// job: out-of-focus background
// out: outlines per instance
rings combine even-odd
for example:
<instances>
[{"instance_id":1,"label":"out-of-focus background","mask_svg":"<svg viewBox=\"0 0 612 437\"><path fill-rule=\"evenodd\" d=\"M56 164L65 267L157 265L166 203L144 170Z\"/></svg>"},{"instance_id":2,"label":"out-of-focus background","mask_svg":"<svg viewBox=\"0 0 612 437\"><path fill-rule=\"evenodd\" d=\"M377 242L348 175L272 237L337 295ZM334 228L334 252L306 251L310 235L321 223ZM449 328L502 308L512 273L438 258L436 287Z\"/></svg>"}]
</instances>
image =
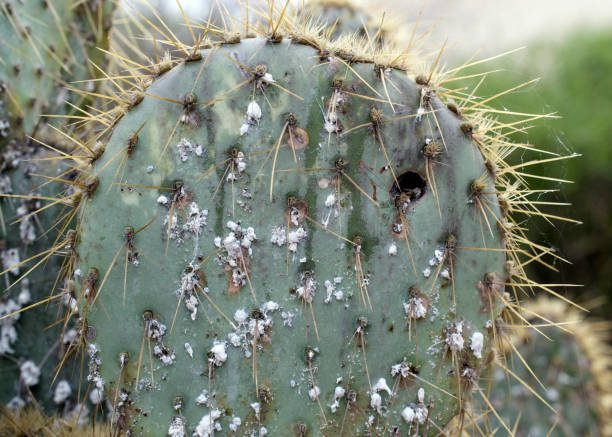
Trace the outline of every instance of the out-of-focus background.
<instances>
[{"instance_id":1,"label":"out-of-focus background","mask_svg":"<svg viewBox=\"0 0 612 437\"><path fill-rule=\"evenodd\" d=\"M407 40L419 15L419 32L429 31L428 43L433 52L447 42L440 62L450 67L462 64L469 58L484 59L515 49L523 48L513 53L473 67L472 72L492 71L478 88L478 96L486 98L535 78L541 80L499 97L493 105L499 108L539 114L556 113L560 119L541 119L533 122L527 134L516 134L513 139L562 155L581 154L581 157L532 168L537 174L574 181L570 183L531 180L533 188L559 190L542 196L540 201L569 203L561 207L546 206L546 212L581 220L582 226L553 219L551 224L542 219L531 220L529 226L531 239L554 248L572 264L555 263L556 272L533 265L531 276L540 282L582 284L580 288L570 287L556 289L591 310L593 315L608 318L612 310L612 217L612 4L607 0L570 1L566 0L423 0L419 1L405 0L356 0L352 2L371 12L372 22L382 21ZM238 3L233 1L181 0L181 5L189 18L198 17L205 23L211 8L223 7L240 16ZM167 18L173 15L182 22L181 11L174 0L149 0ZM516 155L513 160L517 163L534 157ZM455 85L475 86L480 77L470 82Z\"/></svg>"}]
</instances>

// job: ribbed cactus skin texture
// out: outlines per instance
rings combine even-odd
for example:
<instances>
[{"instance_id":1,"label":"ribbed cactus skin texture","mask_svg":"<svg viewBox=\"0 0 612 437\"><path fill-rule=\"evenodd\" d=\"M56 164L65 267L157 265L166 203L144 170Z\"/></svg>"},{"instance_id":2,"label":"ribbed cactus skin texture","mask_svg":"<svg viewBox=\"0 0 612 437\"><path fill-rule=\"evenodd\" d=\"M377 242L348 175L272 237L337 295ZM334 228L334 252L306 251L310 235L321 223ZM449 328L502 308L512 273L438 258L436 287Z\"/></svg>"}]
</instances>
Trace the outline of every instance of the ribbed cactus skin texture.
<instances>
[{"instance_id":1,"label":"ribbed cactus skin texture","mask_svg":"<svg viewBox=\"0 0 612 437\"><path fill-rule=\"evenodd\" d=\"M79 105L79 97L69 97L66 87L68 83L97 77L100 73L89 63L88 59L99 65L106 56L96 47L107 47L106 38L113 6L112 1L102 0L52 0L3 0L0 4L0 118L0 147L12 139L22 140L26 135L36 135L44 127L39 118L41 114L65 114L75 109L65 104L65 99ZM83 84L71 84L78 88Z\"/></svg>"},{"instance_id":2,"label":"ribbed cactus skin texture","mask_svg":"<svg viewBox=\"0 0 612 437\"><path fill-rule=\"evenodd\" d=\"M85 203L79 226L77 282L82 293L82 313L93 330L107 397L117 405L114 427L149 436L166 436L171 422L204 436L207 420L221 427L214 435L231 435L232 418L242 418L236 434L241 435L287 435L382 435L388 431L434 435L460 410L459 397L465 403L481 370L486 366L493 322L500 309L493 289L502 293L505 271L504 243L494 224L500 213L495 192L479 150L461 128L462 120L435 97L420 119L416 118L423 88L401 71L389 70L386 80L396 113L387 102L383 84L371 63L346 65L323 57L311 47L283 40L275 44L257 38L202 51L200 60L182 63L153 81L141 103L126 113L116 125L105 152L91 170L100 183ZM404 209L414 267L404 237L393 233L399 210L390 194L394 181L385 152L403 189L428 179L423 148L432 139L442 149L433 164L440 208L430 183ZM184 274L200 265L195 277L198 310L193 321L186 307L187 291L178 308ZM233 235L244 243L235 261L248 272L237 287L232 282L237 267L231 265L226 244L234 223L242 226ZM289 225L289 231L305 230L308 236L297 243L295 253L270 241L275 228ZM336 111L344 133L325 131L324 116L336 91L342 95ZM479 200L487 203L491 231L472 201L474 180L484 180ZM405 307L413 296L428 300L425 317L407 318ZM407 422L400 416L408 405L428 409L427 420ZM235 348L232 333L249 331L248 322L267 326L258 336L248 333ZM475 332L483 333L482 359L475 356L470 340ZM416 376L392 377L392 366L404 362ZM154 351L156 346L174 354L173 364L164 366ZM167 326L162 339L144 333L156 321ZM247 134L239 135L251 100L258 102L261 118L252 104ZM326 280L334 284L344 297L327 302ZM214 394L209 406L196 406L196 399L204 389ZM335 413L330 411L337 385L346 390ZM178 218L169 240L166 219L170 212ZM193 219L207 209L206 224L200 228ZM226 359L214 348L215 342L226 342ZM241 309L247 313L246 327L235 314ZM270 76L254 76L265 65ZM384 377L393 396L380 387ZM430 110L434 110L441 132L437 128ZM185 342L193 349L193 358L186 351ZM393 243L398 254L388 254ZM289 327L287 313L295 315ZM405 171L421 175L407 178Z\"/></svg>"}]
</instances>

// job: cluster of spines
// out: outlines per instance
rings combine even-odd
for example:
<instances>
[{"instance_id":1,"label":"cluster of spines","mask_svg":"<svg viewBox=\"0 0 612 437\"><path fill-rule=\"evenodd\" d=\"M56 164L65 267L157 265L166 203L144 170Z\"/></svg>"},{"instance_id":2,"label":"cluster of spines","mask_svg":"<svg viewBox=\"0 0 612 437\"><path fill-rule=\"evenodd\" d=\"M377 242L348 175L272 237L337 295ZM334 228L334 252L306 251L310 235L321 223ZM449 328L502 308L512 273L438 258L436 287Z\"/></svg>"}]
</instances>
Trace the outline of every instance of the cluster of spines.
<instances>
[{"instance_id":1,"label":"cluster of spines","mask_svg":"<svg viewBox=\"0 0 612 437\"><path fill-rule=\"evenodd\" d=\"M505 139L505 132L520 128L521 124L538 117L529 115L514 123L503 123L493 120L498 111L485 105L489 99L475 103L443 85L459 78L460 69L437 72L438 55L432 69L425 75L415 75L415 81L422 86L422 108L435 116L435 110L430 105L431 98L435 96L447 101L448 108L465 121L462 127L465 134L473 139L487 160L487 167L498 188L496 192L508 221L488 222L487 205L482 180L475 180L467 194L483 217L483 232L493 232L493 226L501 227L506 238L506 252L511 260L508 264L508 278L490 278L482 283L483 292L502 301L520 318L519 296L517 290L539 288L559 296L552 288L554 285L539 284L526 278L523 267L531 262L545 263L543 256L556 256L551 249L529 242L521 228L511 220L510 213L544 215L529 198L533 192L526 188L525 174L518 172L519 168L508 165L505 160L512 151L521 148L534 150L530 146L511 143ZM101 127L98 134L86 143L79 141L78 156L72 158L80 175L72 184L75 188L68 196L51 203L72 205L73 211L68 217L72 218L78 216L97 187L97 174L90 174L91 164L101 156L105 136L123 115L141 101L151 81L179 63L198 59L198 50L204 47L214 47L218 44L235 43L241 39L239 28L218 27L210 23L204 26L185 20L191 31L195 28L204 35L210 34L218 36L212 39L194 37L193 44L186 44L177 40L171 32L159 24L147 23L164 39L154 42L156 46L171 48L182 55L175 59L163 57L150 64L140 65L119 55L114 56L131 73L122 79L107 77L115 90L103 98L116 105L105 111L87 117L88 121ZM370 40L360 40L354 36L330 40L322 27L313 26L287 14L285 9L271 7L268 18L261 10L252 14L260 19L258 24L244 23L247 36L260 35L275 43L283 36L313 46L325 57L332 57L349 66L354 62L372 63L380 71L390 68L409 70L414 63L415 50L407 51L396 50L388 43L381 45ZM441 143L425 144L423 152L428 162L428 186L435 187L435 158L445 152L444 138ZM67 233L65 240L54 247L52 254L72 245L75 233ZM69 277L74 266L75 254L69 260L62 275ZM183 107L184 114L188 116L192 104L187 98L183 102L172 101ZM498 292L504 286L512 288L515 294L513 300ZM382 121L380 115L373 112L370 124L375 128ZM130 147L136 144L138 131L126 146L125 156L129 155ZM90 273L92 288L99 280L104 281L95 271ZM449 257L455 249L478 250L482 248L464 248L449 245ZM526 164L536 164L568 157L556 157ZM381 98L380 102L393 106L393 102Z\"/></svg>"}]
</instances>

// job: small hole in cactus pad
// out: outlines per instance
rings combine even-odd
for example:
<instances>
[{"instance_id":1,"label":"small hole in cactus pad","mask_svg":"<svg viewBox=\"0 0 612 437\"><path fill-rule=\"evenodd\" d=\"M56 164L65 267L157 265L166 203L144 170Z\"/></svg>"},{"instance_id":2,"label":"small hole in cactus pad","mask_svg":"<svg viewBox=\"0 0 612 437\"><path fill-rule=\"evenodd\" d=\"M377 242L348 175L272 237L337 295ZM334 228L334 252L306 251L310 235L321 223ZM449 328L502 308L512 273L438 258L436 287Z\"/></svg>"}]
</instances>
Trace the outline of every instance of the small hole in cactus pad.
<instances>
[{"instance_id":1,"label":"small hole in cactus pad","mask_svg":"<svg viewBox=\"0 0 612 437\"><path fill-rule=\"evenodd\" d=\"M411 203L418 200L425 194L426 188L426 180L417 172L409 170L397 175L397 182L394 181L389 193L392 201L396 201L402 194L406 194Z\"/></svg>"}]
</instances>

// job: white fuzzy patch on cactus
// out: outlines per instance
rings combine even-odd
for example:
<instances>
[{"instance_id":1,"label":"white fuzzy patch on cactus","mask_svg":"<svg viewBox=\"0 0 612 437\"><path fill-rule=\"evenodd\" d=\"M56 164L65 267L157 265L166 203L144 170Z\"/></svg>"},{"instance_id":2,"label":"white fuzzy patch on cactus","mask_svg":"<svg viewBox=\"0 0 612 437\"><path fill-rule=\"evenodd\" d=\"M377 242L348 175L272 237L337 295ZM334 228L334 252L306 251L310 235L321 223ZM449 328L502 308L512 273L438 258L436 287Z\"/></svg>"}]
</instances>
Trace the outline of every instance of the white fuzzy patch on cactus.
<instances>
[{"instance_id":1,"label":"white fuzzy patch on cactus","mask_svg":"<svg viewBox=\"0 0 612 437\"><path fill-rule=\"evenodd\" d=\"M246 169L246 164L245 157L243 152L238 152L235 157L232 158L231 169L228 173L226 178L227 182L232 182L237 180L242 172Z\"/></svg>"},{"instance_id":2,"label":"white fuzzy patch on cactus","mask_svg":"<svg viewBox=\"0 0 612 437\"><path fill-rule=\"evenodd\" d=\"M12 346L17 340L18 336L17 331L14 325L20 317L20 312L9 317L7 316L21 309L21 306L12 299L8 299L5 301L0 301L0 317L6 317L1 320L0 321L0 354L10 354L14 353Z\"/></svg>"},{"instance_id":3,"label":"white fuzzy patch on cactus","mask_svg":"<svg viewBox=\"0 0 612 437\"><path fill-rule=\"evenodd\" d=\"M330 406L331 412L334 413L336 412L339 406L339 400L343 398L345 395L346 391L343 387L339 386L336 386L334 391L334 395L333 402Z\"/></svg>"},{"instance_id":4,"label":"white fuzzy patch on cactus","mask_svg":"<svg viewBox=\"0 0 612 437\"><path fill-rule=\"evenodd\" d=\"M218 367L223 365L223 364L227 359L226 347L226 343L215 340L213 346L210 350L211 356L210 360L214 365Z\"/></svg>"},{"instance_id":5,"label":"white fuzzy patch on cactus","mask_svg":"<svg viewBox=\"0 0 612 437\"><path fill-rule=\"evenodd\" d=\"M255 402L250 404L251 408L254 410L257 420L260 420L260 409L261 407L259 402Z\"/></svg>"},{"instance_id":6,"label":"white fuzzy patch on cactus","mask_svg":"<svg viewBox=\"0 0 612 437\"><path fill-rule=\"evenodd\" d=\"M234 314L234 320L239 324L244 324L248 318L248 316L247 312L243 309L238 309Z\"/></svg>"},{"instance_id":7,"label":"white fuzzy patch on cactus","mask_svg":"<svg viewBox=\"0 0 612 437\"><path fill-rule=\"evenodd\" d=\"M427 313L427 307L422 297L420 296L414 296L410 298L408 303L404 303L404 309L406 314L409 318L414 320L424 318Z\"/></svg>"},{"instance_id":8,"label":"white fuzzy patch on cactus","mask_svg":"<svg viewBox=\"0 0 612 437\"><path fill-rule=\"evenodd\" d=\"M55 389L54 394L53 400L55 404L62 404L71 396L72 392L71 386L67 380L61 380L57 385Z\"/></svg>"},{"instance_id":9,"label":"white fuzzy patch on cactus","mask_svg":"<svg viewBox=\"0 0 612 437\"><path fill-rule=\"evenodd\" d=\"M190 143L186 138L182 138L177 144L176 147L177 147L180 159L182 162L186 162L189 157L188 154L191 153L195 153L196 156L201 157L203 154L203 149L201 145L197 144L195 146Z\"/></svg>"},{"instance_id":10,"label":"white fuzzy patch on cactus","mask_svg":"<svg viewBox=\"0 0 612 437\"><path fill-rule=\"evenodd\" d=\"M261 311L265 314L269 312L273 312L279 310L280 307L279 304L273 301L267 301L269 302L265 302L261 308Z\"/></svg>"},{"instance_id":11,"label":"white fuzzy patch on cactus","mask_svg":"<svg viewBox=\"0 0 612 437\"><path fill-rule=\"evenodd\" d=\"M185 433L186 429L185 424L185 420L179 416L175 416L172 420L168 430L167 436L172 437L185 437Z\"/></svg>"},{"instance_id":12,"label":"white fuzzy patch on cactus","mask_svg":"<svg viewBox=\"0 0 612 437\"><path fill-rule=\"evenodd\" d=\"M32 360L28 360L21 363L20 368L20 379L25 385L29 387L37 385L39 383L40 373L40 369Z\"/></svg>"},{"instance_id":13,"label":"white fuzzy patch on cactus","mask_svg":"<svg viewBox=\"0 0 612 437\"><path fill-rule=\"evenodd\" d=\"M95 387L91 389L89 397L91 403L95 405L97 405L101 403L104 399L104 390L96 387Z\"/></svg>"},{"instance_id":14,"label":"white fuzzy patch on cactus","mask_svg":"<svg viewBox=\"0 0 612 437\"><path fill-rule=\"evenodd\" d=\"M392 394L392 390L389 387L386 381L386 379L381 377L381 379L380 377L372 388L373 391L376 392L383 391L387 392L388 396Z\"/></svg>"},{"instance_id":15,"label":"white fuzzy patch on cactus","mask_svg":"<svg viewBox=\"0 0 612 437\"><path fill-rule=\"evenodd\" d=\"M326 296L323 303L331 303L332 296L338 301L343 300L344 294L342 290L337 289L336 284L341 282L341 278L336 277L335 279L340 279L340 281L332 283L331 281L327 280L323 283L326 289Z\"/></svg>"},{"instance_id":16,"label":"white fuzzy patch on cactus","mask_svg":"<svg viewBox=\"0 0 612 437\"><path fill-rule=\"evenodd\" d=\"M320 393L320 389L319 387L315 385L308 391L308 395L309 397L312 401L316 401Z\"/></svg>"},{"instance_id":17,"label":"white fuzzy patch on cactus","mask_svg":"<svg viewBox=\"0 0 612 437\"><path fill-rule=\"evenodd\" d=\"M382 414L382 397L379 392L384 391L390 396L393 394L387 383L385 378L379 378L376 383L372 386L372 390L370 398L370 407L375 410L378 414Z\"/></svg>"},{"instance_id":18,"label":"white fuzzy patch on cactus","mask_svg":"<svg viewBox=\"0 0 612 437\"><path fill-rule=\"evenodd\" d=\"M215 431L221 431L222 429L221 424L215 421L220 418L222 414L220 410L214 409L208 413L203 416L196 428L193 435L195 437L209 437L213 436Z\"/></svg>"},{"instance_id":19,"label":"white fuzzy patch on cactus","mask_svg":"<svg viewBox=\"0 0 612 437\"><path fill-rule=\"evenodd\" d=\"M191 358L193 358L193 349L189 342L186 342L184 345L185 348L187 353L190 357Z\"/></svg>"},{"instance_id":20,"label":"white fuzzy patch on cactus","mask_svg":"<svg viewBox=\"0 0 612 437\"><path fill-rule=\"evenodd\" d=\"M18 275L20 270L19 266L20 260L19 252L17 248L13 248L6 250L2 250L0 253L0 257L3 266L3 270L8 270L14 275Z\"/></svg>"},{"instance_id":21,"label":"white fuzzy patch on cactus","mask_svg":"<svg viewBox=\"0 0 612 437\"><path fill-rule=\"evenodd\" d=\"M153 353L165 366L169 366L173 364L175 360L175 355L173 351L169 350L166 346L162 345L155 345L153 349Z\"/></svg>"},{"instance_id":22,"label":"white fuzzy patch on cactus","mask_svg":"<svg viewBox=\"0 0 612 437\"><path fill-rule=\"evenodd\" d=\"M482 357L482 352L484 340L484 335L480 332L474 332L471 337L470 342L470 347L476 358L481 359Z\"/></svg>"},{"instance_id":23,"label":"white fuzzy patch on cactus","mask_svg":"<svg viewBox=\"0 0 612 437\"><path fill-rule=\"evenodd\" d=\"M246 115L247 117L247 121L251 124L253 124L258 123L262 116L262 112L260 107L258 103L257 102L253 100L248 105Z\"/></svg>"},{"instance_id":24,"label":"white fuzzy patch on cactus","mask_svg":"<svg viewBox=\"0 0 612 437\"><path fill-rule=\"evenodd\" d=\"M236 416L234 417L233 417L231 422L229 425L229 429L234 432L237 432L238 428L241 426L242 422L241 418Z\"/></svg>"},{"instance_id":25,"label":"white fuzzy patch on cactus","mask_svg":"<svg viewBox=\"0 0 612 437\"><path fill-rule=\"evenodd\" d=\"M447 346L451 351L456 352L463 350L464 344L464 339L462 335L463 329L463 322L456 322L449 325L445 341Z\"/></svg>"},{"instance_id":26,"label":"white fuzzy patch on cactus","mask_svg":"<svg viewBox=\"0 0 612 437\"><path fill-rule=\"evenodd\" d=\"M415 417L415 412L413 408L409 406L407 406L402 410L401 415L404 420L408 423L412 423L414 421Z\"/></svg>"},{"instance_id":27,"label":"white fuzzy patch on cactus","mask_svg":"<svg viewBox=\"0 0 612 437\"><path fill-rule=\"evenodd\" d=\"M209 404L209 395L208 390L204 389L197 397L195 403L199 406L208 406Z\"/></svg>"},{"instance_id":28,"label":"white fuzzy patch on cactus","mask_svg":"<svg viewBox=\"0 0 612 437\"><path fill-rule=\"evenodd\" d=\"M370 403L370 407L375 410L378 414L382 414L382 399L381 395L375 392L373 392L372 394L371 392Z\"/></svg>"}]
</instances>

